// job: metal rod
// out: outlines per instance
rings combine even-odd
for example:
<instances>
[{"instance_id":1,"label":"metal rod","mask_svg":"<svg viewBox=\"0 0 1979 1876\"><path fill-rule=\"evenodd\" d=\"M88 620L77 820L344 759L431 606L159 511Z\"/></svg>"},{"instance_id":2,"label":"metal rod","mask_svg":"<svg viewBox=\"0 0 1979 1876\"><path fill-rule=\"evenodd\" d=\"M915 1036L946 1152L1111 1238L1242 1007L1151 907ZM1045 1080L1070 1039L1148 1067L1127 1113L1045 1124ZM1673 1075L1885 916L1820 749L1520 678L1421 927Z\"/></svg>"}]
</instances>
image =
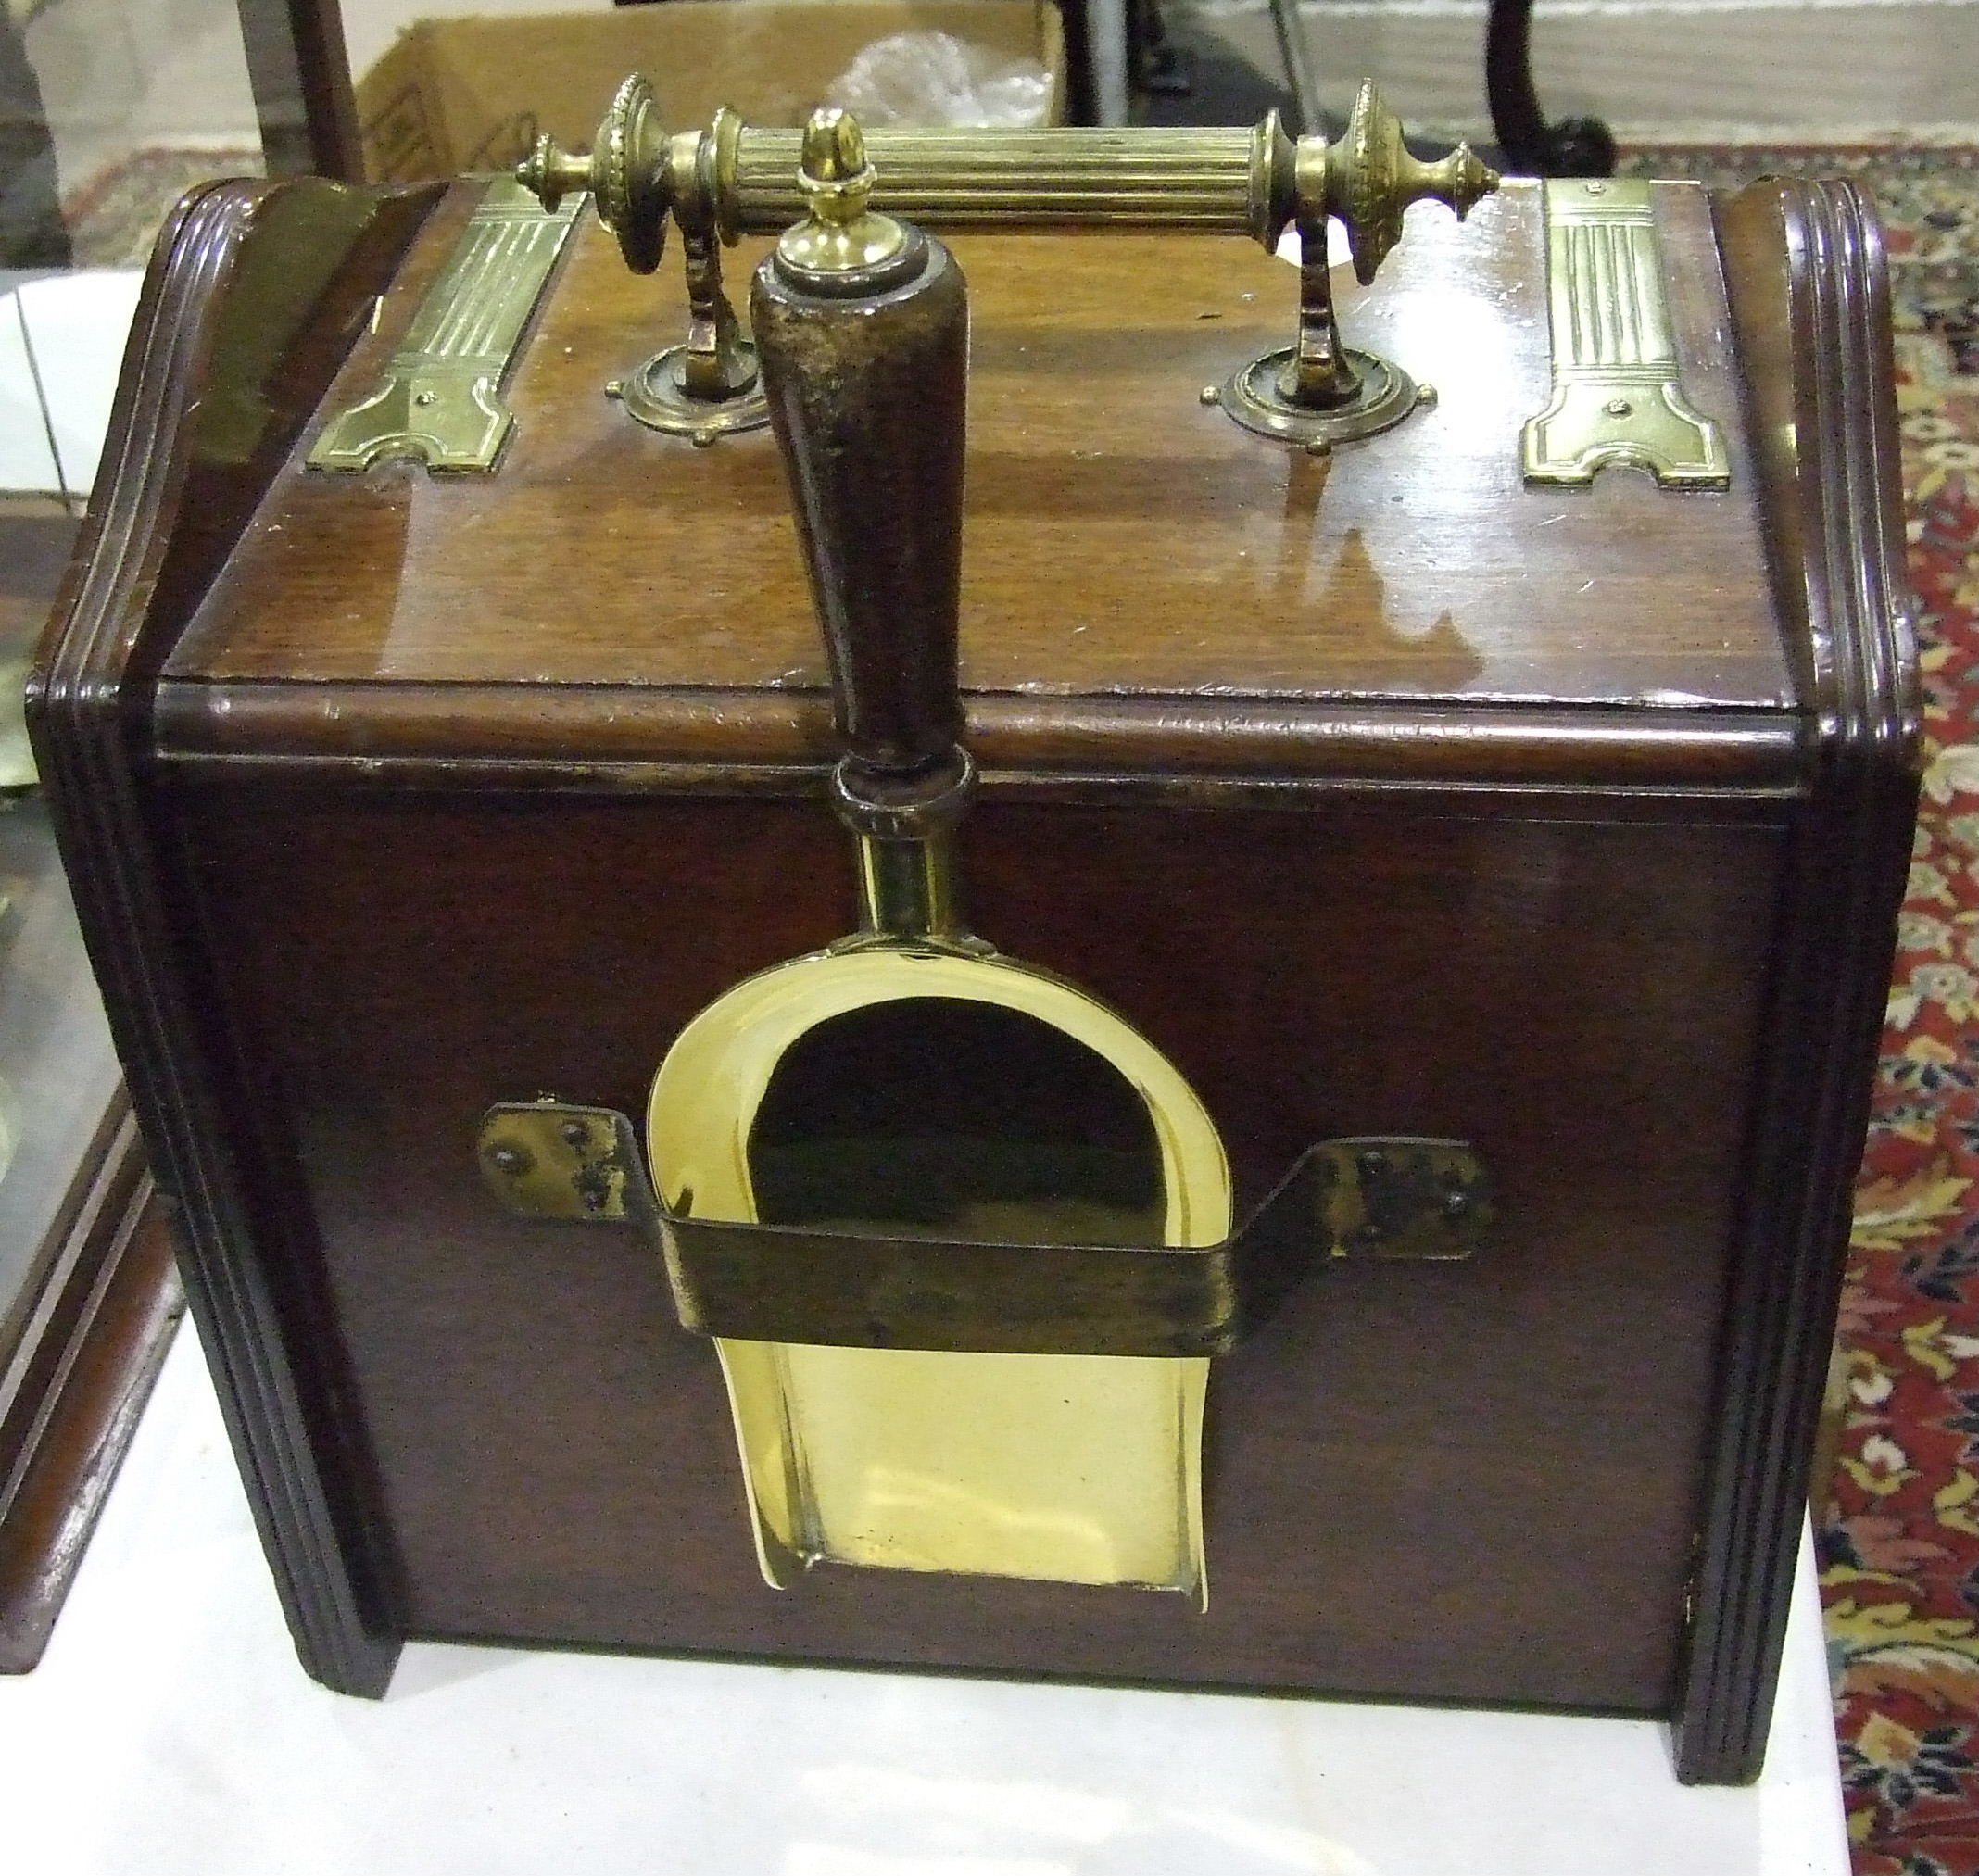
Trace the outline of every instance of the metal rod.
<instances>
[{"instance_id":1,"label":"metal rod","mask_svg":"<svg viewBox=\"0 0 1979 1876\"><path fill-rule=\"evenodd\" d=\"M1130 107L1128 42L1129 33L1127 0L1086 0L1085 10L1092 70L1096 120L1103 126L1122 126L1128 122Z\"/></svg>"},{"instance_id":2,"label":"metal rod","mask_svg":"<svg viewBox=\"0 0 1979 1876\"><path fill-rule=\"evenodd\" d=\"M1310 51L1298 13L1298 0L1270 0L1270 9L1283 64L1295 107L1294 134L1320 135L1323 117L1317 77L1311 60Z\"/></svg>"}]
</instances>

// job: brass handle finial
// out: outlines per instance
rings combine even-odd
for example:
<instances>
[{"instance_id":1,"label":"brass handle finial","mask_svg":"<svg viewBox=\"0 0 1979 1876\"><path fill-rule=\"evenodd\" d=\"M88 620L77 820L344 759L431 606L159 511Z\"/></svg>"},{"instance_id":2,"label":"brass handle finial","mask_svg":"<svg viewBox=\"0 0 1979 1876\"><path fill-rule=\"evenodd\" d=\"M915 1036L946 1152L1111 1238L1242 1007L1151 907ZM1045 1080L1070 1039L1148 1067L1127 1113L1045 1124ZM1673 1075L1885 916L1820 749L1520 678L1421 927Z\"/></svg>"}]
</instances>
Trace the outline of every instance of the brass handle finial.
<instances>
[{"instance_id":1,"label":"brass handle finial","mask_svg":"<svg viewBox=\"0 0 1979 1876\"><path fill-rule=\"evenodd\" d=\"M863 213L876 177L867 157L863 133L855 118L839 107L823 107L813 113L805 127L799 177L814 218L841 225Z\"/></svg>"},{"instance_id":2,"label":"brass handle finial","mask_svg":"<svg viewBox=\"0 0 1979 1876\"><path fill-rule=\"evenodd\" d=\"M1344 137L1328 152L1325 208L1346 227L1356 278L1363 286L1371 283L1380 265L1401 236L1405 210L1417 200L1440 199L1452 208L1460 221L1480 198L1495 191L1501 179L1463 144L1438 163L1423 163L1407 150L1401 123L1369 80L1362 84Z\"/></svg>"},{"instance_id":3,"label":"brass handle finial","mask_svg":"<svg viewBox=\"0 0 1979 1876\"><path fill-rule=\"evenodd\" d=\"M517 183L534 194L546 210L554 214L565 195L587 191L591 186L592 159L587 153L564 151L547 132L536 136L529 155L517 165L514 173Z\"/></svg>"},{"instance_id":4,"label":"brass handle finial","mask_svg":"<svg viewBox=\"0 0 1979 1876\"><path fill-rule=\"evenodd\" d=\"M635 72L623 81L601 123L590 153L566 151L546 133L537 137L529 155L515 168L515 179L552 212L565 193L590 190L601 221L616 234L627 269L641 275L655 271L662 258L671 201L670 178L665 159L667 141L648 80Z\"/></svg>"},{"instance_id":5,"label":"brass handle finial","mask_svg":"<svg viewBox=\"0 0 1979 1876\"><path fill-rule=\"evenodd\" d=\"M911 240L906 227L889 217L873 212L867 206L876 180L861 127L851 114L834 107L813 111L804 129L798 179L809 208L806 219L785 231L776 248L776 264L789 278L800 280L816 291L830 291L823 283L837 276L864 291L877 283L874 273L906 265Z\"/></svg>"}]
</instances>

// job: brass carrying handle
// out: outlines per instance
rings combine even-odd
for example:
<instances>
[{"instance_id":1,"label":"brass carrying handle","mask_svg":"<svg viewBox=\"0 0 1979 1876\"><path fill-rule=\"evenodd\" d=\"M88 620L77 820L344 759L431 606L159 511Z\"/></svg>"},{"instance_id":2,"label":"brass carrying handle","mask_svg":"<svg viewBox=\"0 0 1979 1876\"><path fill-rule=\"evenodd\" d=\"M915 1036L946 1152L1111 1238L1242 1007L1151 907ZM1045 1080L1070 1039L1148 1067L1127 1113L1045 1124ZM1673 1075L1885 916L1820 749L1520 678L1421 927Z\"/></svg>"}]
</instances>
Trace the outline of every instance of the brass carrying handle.
<instances>
[{"instance_id":1,"label":"brass carrying handle","mask_svg":"<svg viewBox=\"0 0 1979 1876\"><path fill-rule=\"evenodd\" d=\"M957 666L967 362L967 303L962 271L940 243L868 208L874 177L859 126L841 111L818 111L803 135L800 178L808 209L755 272L750 310L770 416L783 456L815 606L830 659L836 717L846 746L836 789L840 812L862 833L964 787L967 775Z\"/></svg>"},{"instance_id":2,"label":"brass carrying handle","mask_svg":"<svg viewBox=\"0 0 1979 1876\"><path fill-rule=\"evenodd\" d=\"M1441 199L1461 218L1499 179L1463 145L1437 163L1422 163L1405 147L1402 126L1370 82L1362 86L1346 132L1336 144L1317 135L1291 139L1274 111L1254 128L1160 128L1005 130L873 130L865 144L877 175L871 206L932 229L1079 226L1160 229L1251 236L1269 249L1290 224L1318 228L1330 215L1345 225L1357 278L1367 285L1400 235L1404 210L1420 198ZM636 272L658 265L668 217L732 244L743 233L778 233L807 210L799 174L803 132L750 126L725 107L707 130L668 134L660 124L650 86L637 73L623 82L589 152L564 150L544 135L515 173L550 208L567 193L588 189Z\"/></svg>"},{"instance_id":3,"label":"brass carrying handle","mask_svg":"<svg viewBox=\"0 0 1979 1876\"><path fill-rule=\"evenodd\" d=\"M1464 145L1435 164L1418 160L1371 83L1363 83L1345 136L1288 138L1273 112L1254 129L878 131L868 139L870 209L934 228L1095 226L1250 235L1270 249L1288 225L1302 238L1296 341L1252 359L1202 396L1246 429L1323 454L1341 442L1381 433L1435 397L1393 361L1342 344L1326 257L1328 222L1344 225L1357 279L1366 286L1400 237L1406 207L1428 196L1444 201L1460 218L1499 181ZM571 191L588 190L632 271L649 274L660 264L669 219L680 224L690 315L687 337L610 387L637 422L702 445L768 421L753 356L722 287L720 248L746 233L780 233L807 209L802 132L751 128L723 108L706 132L665 132L648 81L635 73L622 83L590 152L568 152L543 136L515 175L550 210Z\"/></svg>"}]
</instances>

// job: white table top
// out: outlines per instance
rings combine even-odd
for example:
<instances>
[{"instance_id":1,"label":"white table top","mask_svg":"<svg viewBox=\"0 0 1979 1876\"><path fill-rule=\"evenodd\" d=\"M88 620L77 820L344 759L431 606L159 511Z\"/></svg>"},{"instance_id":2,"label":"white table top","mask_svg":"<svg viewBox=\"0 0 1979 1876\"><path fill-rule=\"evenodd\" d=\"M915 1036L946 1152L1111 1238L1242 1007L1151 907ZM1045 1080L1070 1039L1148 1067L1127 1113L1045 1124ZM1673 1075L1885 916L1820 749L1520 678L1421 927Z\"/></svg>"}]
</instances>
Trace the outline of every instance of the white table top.
<instances>
[{"instance_id":1,"label":"white table top","mask_svg":"<svg viewBox=\"0 0 1979 1876\"><path fill-rule=\"evenodd\" d=\"M1767 1772L1756 1788L1684 1790L1674 1782L1662 1727L1651 1723L544 1653L438 1644L410 1645L384 1702L350 1700L309 1681L292 1653L193 1335L180 1335L41 1668L0 1685L0 1804L7 1868L42 1876L626 1876L653 1870L718 1876L1848 1876L1840 1790L1811 1561L1804 1552Z\"/></svg>"}]
</instances>

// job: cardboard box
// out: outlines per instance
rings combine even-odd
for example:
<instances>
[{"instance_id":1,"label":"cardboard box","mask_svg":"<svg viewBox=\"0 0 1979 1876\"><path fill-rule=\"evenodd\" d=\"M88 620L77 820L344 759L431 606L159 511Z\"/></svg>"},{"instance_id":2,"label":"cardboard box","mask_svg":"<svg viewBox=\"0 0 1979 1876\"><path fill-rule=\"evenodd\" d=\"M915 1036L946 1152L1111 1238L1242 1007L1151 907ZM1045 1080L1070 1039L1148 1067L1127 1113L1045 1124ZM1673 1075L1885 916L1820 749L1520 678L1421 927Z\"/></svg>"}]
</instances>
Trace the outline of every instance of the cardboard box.
<instances>
[{"instance_id":1,"label":"cardboard box","mask_svg":"<svg viewBox=\"0 0 1979 1876\"><path fill-rule=\"evenodd\" d=\"M674 0L670 5L591 12L424 20L409 27L357 83L357 100L368 175L374 181L405 182L507 167L520 159L542 131L567 145L588 147L605 106L626 72L642 70L653 81L669 130L702 127L725 103L756 124L799 125L865 44L892 34L919 30L944 31L988 49L1038 61L1053 79L1049 121L1062 120L1064 51L1060 19L1050 0Z\"/></svg>"}]
</instances>

